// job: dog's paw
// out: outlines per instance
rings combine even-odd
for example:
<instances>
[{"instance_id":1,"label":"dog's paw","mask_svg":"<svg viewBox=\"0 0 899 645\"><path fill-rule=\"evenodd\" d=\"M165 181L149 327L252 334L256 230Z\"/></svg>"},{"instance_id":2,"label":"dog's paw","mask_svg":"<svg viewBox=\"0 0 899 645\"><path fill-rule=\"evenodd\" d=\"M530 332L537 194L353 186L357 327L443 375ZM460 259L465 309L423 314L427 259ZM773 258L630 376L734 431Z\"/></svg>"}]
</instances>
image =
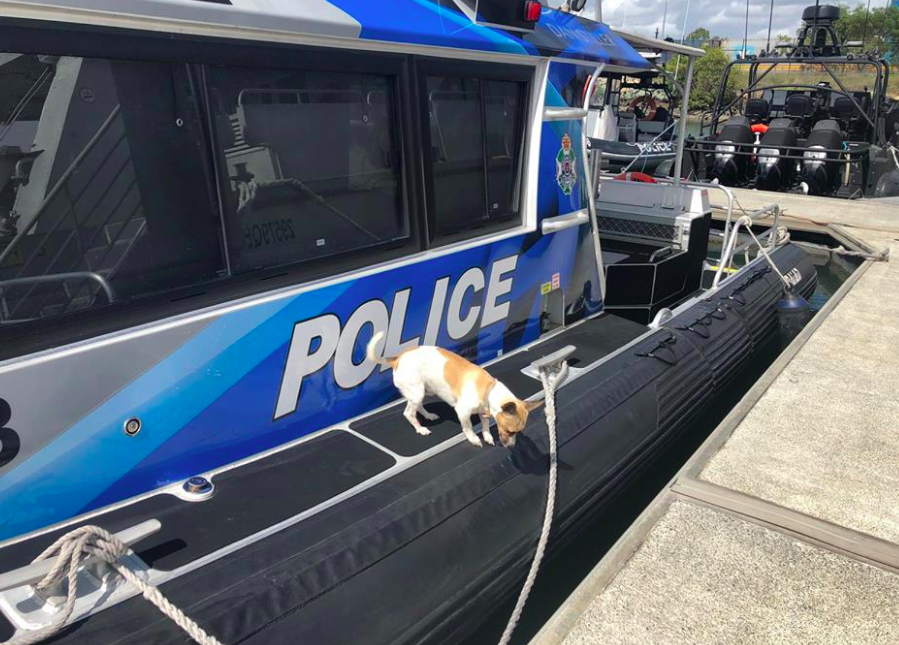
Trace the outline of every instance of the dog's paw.
<instances>
[{"instance_id":1,"label":"dog's paw","mask_svg":"<svg viewBox=\"0 0 899 645\"><path fill-rule=\"evenodd\" d=\"M487 432L482 434L483 441L487 443L487 444L491 446L495 446L495 441L491 433Z\"/></svg>"},{"instance_id":2,"label":"dog's paw","mask_svg":"<svg viewBox=\"0 0 899 645\"><path fill-rule=\"evenodd\" d=\"M467 437L467 438L469 442L473 445L477 447L482 447L483 445L481 441L476 435L471 435L473 436Z\"/></svg>"},{"instance_id":3,"label":"dog's paw","mask_svg":"<svg viewBox=\"0 0 899 645\"><path fill-rule=\"evenodd\" d=\"M428 421L435 421L439 419L439 415L433 413L423 409L422 408L419 412L424 419Z\"/></svg>"},{"instance_id":4,"label":"dog's paw","mask_svg":"<svg viewBox=\"0 0 899 645\"><path fill-rule=\"evenodd\" d=\"M416 431L419 435L426 436L432 434L432 431L426 428L422 427L416 429Z\"/></svg>"}]
</instances>

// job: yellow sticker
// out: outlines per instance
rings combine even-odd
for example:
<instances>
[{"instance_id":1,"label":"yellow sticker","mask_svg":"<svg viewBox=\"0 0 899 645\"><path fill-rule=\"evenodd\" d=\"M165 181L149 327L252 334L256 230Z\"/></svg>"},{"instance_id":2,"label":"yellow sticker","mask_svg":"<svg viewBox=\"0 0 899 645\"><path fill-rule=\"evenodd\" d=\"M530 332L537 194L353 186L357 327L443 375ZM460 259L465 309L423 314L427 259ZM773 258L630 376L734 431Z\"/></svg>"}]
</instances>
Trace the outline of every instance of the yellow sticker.
<instances>
[{"instance_id":1,"label":"yellow sticker","mask_svg":"<svg viewBox=\"0 0 899 645\"><path fill-rule=\"evenodd\" d=\"M552 290L552 283L550 282L546 282L541 285L541 295L545 295L551 292Z\"/></svg>"}]
</instances>

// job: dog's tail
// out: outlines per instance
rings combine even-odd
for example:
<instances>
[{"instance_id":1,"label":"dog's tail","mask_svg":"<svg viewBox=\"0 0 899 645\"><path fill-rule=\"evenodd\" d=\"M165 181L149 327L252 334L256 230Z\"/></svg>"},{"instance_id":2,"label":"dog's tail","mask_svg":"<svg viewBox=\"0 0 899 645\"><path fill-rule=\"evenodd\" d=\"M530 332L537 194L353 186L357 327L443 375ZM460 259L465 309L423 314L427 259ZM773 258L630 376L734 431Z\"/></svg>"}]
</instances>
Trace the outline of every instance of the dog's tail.
<instances>
[{"instance_id":1,"label":"dog's tail","mask_svg":"<svg viewBox=\"0 0 899 645\"><path fill-rule=\"evenodd\" d=\"M377 355L377 345L385 335L384 332L377 332L368 343L366 349L367 359L379 365L394 368L396 363L396 358L383 358Z\"/></svg>"}]
</instances>

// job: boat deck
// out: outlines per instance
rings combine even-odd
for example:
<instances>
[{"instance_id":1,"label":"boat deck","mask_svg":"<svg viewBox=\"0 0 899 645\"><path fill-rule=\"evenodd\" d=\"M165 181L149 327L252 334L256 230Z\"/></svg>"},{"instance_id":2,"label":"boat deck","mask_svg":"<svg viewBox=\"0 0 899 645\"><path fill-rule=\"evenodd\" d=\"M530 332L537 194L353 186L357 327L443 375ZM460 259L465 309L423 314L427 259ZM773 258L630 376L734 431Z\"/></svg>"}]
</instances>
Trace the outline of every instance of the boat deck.
<instances>
[{"instance_id":1,"label":"boat deck","mask_svg":"<svg viewBox=\"0 0 899 645\"><path fill-rule=\"evenodd\" d=\"M846 282L592 572L533 640L532 645L719 643L899 643L899 387L899 268L896 263L868 260ZM747 212L778 200L795 222L839 225L870 246L899 253L899 205L864 201L854 202L735 191Z\"/></svg>"}]
</instances>

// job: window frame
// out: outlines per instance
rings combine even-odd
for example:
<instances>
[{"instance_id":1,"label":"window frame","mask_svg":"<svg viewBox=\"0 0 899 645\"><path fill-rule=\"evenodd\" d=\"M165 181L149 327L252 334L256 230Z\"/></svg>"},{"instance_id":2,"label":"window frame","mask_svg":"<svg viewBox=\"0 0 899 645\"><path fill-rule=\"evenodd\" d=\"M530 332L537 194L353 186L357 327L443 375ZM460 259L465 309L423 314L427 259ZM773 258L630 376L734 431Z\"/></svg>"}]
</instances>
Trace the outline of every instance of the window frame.
<instances>
[{"instance_id":1,"label":"window frame","mask_svg":"<svg viewBox=\"0 0 899 645\"><path fill-rule=\"evenodd\" d=\"M422 159L417 110L413 100L414 85L413 54L354 50L182 34L171 34L87 25L41 22L19 19L0 19L0 41L4 52L166 63L188 66L199 84L197 90L204 172L209 185L203 188L211 201L211 209L218 222L214 228L221 250L224 271L221 277L87 309L13 325L1 325L0 360L114 332L281 289L294 287L407 257L426 250L423 232L424 209L420 177ZM379 73L392 77L395 102L393 118L399 162L400 201L408 232L405 238L333 255L233 274L227 241L219 154L212 121L207 74L208 65L244 67L310 69Z\"/></svg>"},{"instance_id":2,"label":"window frame","mask_svg":"<svg viewBox=\"0 0 899 645\"><path fill-rule=\"evenodd\" d=\"M415 76L417 83L420 146L423 193L427 244L430 249L490 235L525 225L527 172L530 146L529 133L529 120L531 113L536 69L533 65L495 62L469 61L417 56L415 60ZM492 81L520 82L524 85L518 118L521 124L520 148L515 173L516 194L517 203L513 211L506 217L469 230L443 234L437 233L434 180L434 165L430 151L432 147L430 131L427 77L436 75L470 78ZM487 168L486 136L482 140L483 147L485 204L489 204L489 174ZM486 121L483 102L481 102L481 125L486 135Z\"/></svg>"},{"instance_id":3,"label":"window frame","mask_svg":"<svg viewBox=\"0 0 899 645\"><path fill-rule=\"evenodd\" d=\"M218 200L226 255L228 259L228 276L231 280L240 276L276 272L291 269L301 275L303 266L329 265L337 272L368 265L386 250L401 249L407 254L421 249L419 239L419 224L413 195L414 173L410 171L415 159L404 123L409 123L411 114L408 97L409 61L406 55L315 49L291 47L284 59L279 56L266 56L262 65L247 61L242 57L237 57L240 63L202 63L202 83L212 159L218 190ZM391 118L399 157L398 177L401 212L406 230L405 236L369 246L339 252L331 255L234 273L228 247L229 217L225 210L224 194L227 171L221 167L220 148L212 123L213 113L209 98L208 70L213 66L331 72L348 72L386 76L392 79L391 86L394 102Z\"/></svg>"}]
</instances>

